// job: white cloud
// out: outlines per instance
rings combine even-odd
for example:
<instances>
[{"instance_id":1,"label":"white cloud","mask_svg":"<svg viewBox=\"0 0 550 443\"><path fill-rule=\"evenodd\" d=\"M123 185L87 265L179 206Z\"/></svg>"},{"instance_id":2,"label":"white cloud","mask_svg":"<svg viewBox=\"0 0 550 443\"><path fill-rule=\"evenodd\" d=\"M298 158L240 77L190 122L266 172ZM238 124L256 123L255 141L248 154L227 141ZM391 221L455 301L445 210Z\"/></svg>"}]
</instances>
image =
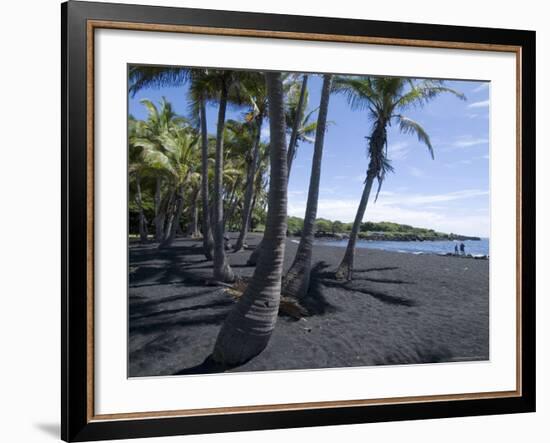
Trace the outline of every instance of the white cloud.
<instances>
[{"instance_id":1,"label":"white cloud","mask_svg":"<svg viewBox=\"0 0 550 443\"><path fill-rule=\"evenodd\" d=\"M471 190L457 191L439 194L407 194L401 195L395 194L391 197L386 198L384 203L403 205L411 205L415 206L421 204L425 204L454 201L463 199L467 199L481 196L485 196L489 194L489 190L473 189Z\"/></svg>"},{"instance_id":2,"label":"white cloud","mask_svg":"<svg viewBox=\"0 0 550 443\"><path fill-rule=\"evenodd\" d=\"M490 103L489 99L486 100L474 102L468 105L468 108L477 108L488 107Z\"/></svg>"},{"instance_id":3,"label":"white cloud","mask_svg":"<svg viewBox=\"0 0 550 443\"><path fill-rule=\"evenodd\" d=\"M412 166L409 166L409 171L412 176L418 178L422 178L426 176L424 172L420 169L416 167Z\"/></svg>"},{"instance_id":4,"label":"white cloud","mask_svg":"<svg viewBox=\"0 0 550 443\"><path fill-rule=\"evenodd\" d=\"M481 82L480 85L473 89L473 92L476 93L486 90L489 88L489 82Z\"/></svg>"},{"instance_id":5,"label":"white cloud","mask_svg":"<svg viewBox=\"0 0 550 443\"><path fill-rule=\"evenodd\" d=\"M472 119L488 119L489 117L488 113L479 114L475 113L469 113L468 115L467 113L467 118Z\"/></svg>"},{"instance_id":6,"label":"white cloud","mask_svg":"<svg viewBox=\"0 0 550 443\"><path fill-rule=\"evenodd\" d=\"M410 144L406 142L400 141L401 142L389 143L388 146L388 156L390 160L402 160L406 158L409 152L410 148Z\"/></svg>"},{"instance_id":7,"label":"white cloud","mask_svg":"<svg viewBox=\"0 0 550 443\"><path fill-rule=\"evenodd\" d=\"M454 148L465 148L480 145L486 144L490 141L486 138L476 138L468 135L466 136L461 136L457 138L454 142L452 142L450 146Z\"/></svg>"}]
</instances>

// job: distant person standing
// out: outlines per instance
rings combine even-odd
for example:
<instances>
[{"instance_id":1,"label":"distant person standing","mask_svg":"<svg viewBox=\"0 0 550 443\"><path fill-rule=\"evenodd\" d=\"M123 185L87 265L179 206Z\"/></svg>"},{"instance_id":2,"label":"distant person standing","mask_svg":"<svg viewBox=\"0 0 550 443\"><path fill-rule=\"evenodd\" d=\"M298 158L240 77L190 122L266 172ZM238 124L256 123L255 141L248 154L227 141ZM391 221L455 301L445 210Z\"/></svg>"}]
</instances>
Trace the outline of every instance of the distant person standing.
<instances>
[{"instance_id":1,"label":"distant person standing","mask_svg":"<svg viewBox=\"0 0 550 443\"><path fill-rule=\"evenodd\" d=\"M460 253L461 255L465 255L465 247L464 243L461 242L460 247Z\"/></svg>"},{"instance_id":2,"label":"distant person standing","mask_svg":"<svg viewBox=\"0 0 550 443\"><path fill-rule=\"evenodd\" d=\"M457 243L456 245L455 243L454 250L455 255L459 255L459 251Z\"/></svg>"}]
</instances>

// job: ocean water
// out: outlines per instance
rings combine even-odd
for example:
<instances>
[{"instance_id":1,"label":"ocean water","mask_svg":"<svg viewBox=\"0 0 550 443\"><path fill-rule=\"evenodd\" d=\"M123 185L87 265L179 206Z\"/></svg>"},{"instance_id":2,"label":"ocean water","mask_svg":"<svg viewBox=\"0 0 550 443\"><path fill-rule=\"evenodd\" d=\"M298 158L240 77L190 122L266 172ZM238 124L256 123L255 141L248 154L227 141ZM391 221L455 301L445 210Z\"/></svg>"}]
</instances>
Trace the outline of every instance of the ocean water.
<instances>
[{"instance_id":1,"label":"ocean water","mask_svg":"<svg viewBox=\"0 0 550 443\"><path fill-rule=\"evenodd\" d=\"M460 241L379 241L375 241L357 240L357 248L367 248L399 252L404 253L423 254L439 254L454 253L454 249L455 245L460 245ZM476 256L489 255L489 238L483 238L479 241L469 240L463 242L465 246L465 253ZM339 247L346 247L348 240L316 239L315 243L321 245Z\"/></svg>"}]
</instances>

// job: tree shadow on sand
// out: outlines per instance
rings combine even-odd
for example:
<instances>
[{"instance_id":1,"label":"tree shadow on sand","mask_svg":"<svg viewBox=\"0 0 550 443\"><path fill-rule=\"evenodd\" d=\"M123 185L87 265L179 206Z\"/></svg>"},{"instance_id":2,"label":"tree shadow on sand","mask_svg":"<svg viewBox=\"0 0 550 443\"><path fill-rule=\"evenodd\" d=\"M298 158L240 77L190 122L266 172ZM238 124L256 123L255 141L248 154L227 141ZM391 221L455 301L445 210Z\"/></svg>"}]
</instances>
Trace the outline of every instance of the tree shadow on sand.
<instances>
[{"instance_id":1,"label":"tree shadow on sand","mask_svg":"<svg viewBox=\"0 0 550 443\"><path fill-rule=\"evenodd\" d=\"M137 309L133 309L129 317L130 321L138 320L143 318L147 318L147 319L155 317L169 316L175 314L181 314L181 313L198 311L204 309L208 309L231 306L235 303L231 300L222 300L213 302L200 304L191 305L179 308L156 311L143 310L137 307Z\"/></svg>"},{"instance_id":2,"label":"tree shadow on sand","mask_svg":"<svg viewBox=\"0 0 550 443\"><path fill-rule=\"evenodd\" d=\"M209 261L209 263L202 265L196 266L192 264L185 266L189 269L207 269L211 270L213 265ZM245 263L243 264L233 263L229 266L231 266L231 268L253 268L256 266Z\"/></svg>"},{"instance_id":3,"label":"tree shadow on sand","mask_svg":"<svg viewBox=\"0 0 550 443\"><path fill-rule=\"evenodd\" d=\"M130 265L129 282L129 287L140 287L148 285L155 285L196 282L197 283L203 283L207 276L200 273L185 272L187 267L203 263L207 261L203 255L203 250L202 246L196 245L175 245L169 248L160 249L155 245L148 246L139 248L135 247L129 249L129 261Z\"/></svg>"},{"instance_id":4,"label":"tree shadow on sand","mask_svg":"<svg viewBox=\"0 0 550 443\"><path fill-rule=\"evenodd\" d=\"M222 373L237 367L243 366L246 362L240 365L231 366L227 365L223 365L218 363L213 360L210 354L203 362L197 365L187 368L185 368L174 373L171 375L200 375L207 374Z\"/></svg>"},{"instance_id":5,"label":"tree shadow on sand","mask_svg":"<svg viewBox=\"0 0 550 443\"><path fill-rule=\"evenodd\" d=\"M308 311L309 316L318 315L324 315L331 312L335 312L339 310L336 306L330 303L325 296L323 292L322 280L324 279L323 275L325 274L324 270L330 266L325 261L320 261L314 265L311 271L309 289L307 295L299 302Z\"/></svg>"},{"instance_id":6,"label":"tree shadow on sand","mask_svg":"<svg viewBox=\"0 0 550 443\"><path fill-rule=\"evenodd\" d=\"M189 326L210 325L219 325L223 322L227 315L227 311L225 310L218 313L195 316L191 318L180 318L177 314L171 319L165 319L158 321L145 323L138 325L130 325L129 330L130 334L140 333L141 334L154 334L167 331L168 329L175 328L181 328Z\"/></svg>"},{"instance_id":7,"label":"tree shadow on sand","mask_svg":"<svg viewBox=\"0 0 550 443\"><path fill-rule=\"evenodd\" d=\"M184 285L212 286L211 271L210 273L211 266L203 268L190 268L178 261L176 256L173 260L160 264L148 264L136 266L136 269L130 273L129 284L129 288L138 288L150 286L173 285L186 284Z\"/></svg>"},{"instance_id":8,"label":"tree shadow on sand","mask_svg":"<svg viewBox=\"0 0 550 443\"><path fill-rule=\"evenodd\" d=\"M138 247L129 247L130 262L138 264L141 262L146 262L152 260L167 260L169 261L175 258L185 256L196 256L200 257L198 261L206 261L203 254L203 249L202 245L197 245L195 240L187 240L190 242L194 242L194 244L186 245L186 239L178 239L178 243L166 248L159 248L157 244L152 243L146 246Z\"/></svg>"},{"instance_id":9,"label":"tree shadow on sand","mask_svg":"<svg viewBox=\"0 0 550 443\"><path fill-rule=\"evenodd\" d=\"M359 277L355 275L351 281L344 281L335 278L335 273L326 271L317 273L317 279L316 283L320 289L321 293L323 286L342 290L350 292L358 292L372 297L386 304L408 307L418 306L418 304L415 300L411 300L405 297L393 295L377 290L371 288L359 282L366 282L403 285L401 284L414 284L414 283L398 279L380 278L376 278L365 276ZM378 268L358 269L354 270L354 274L368 272L394 270L399 269L396 267L382 267ZM329 267L323 261L323 268Z\"/></svg>"}]
</instances>

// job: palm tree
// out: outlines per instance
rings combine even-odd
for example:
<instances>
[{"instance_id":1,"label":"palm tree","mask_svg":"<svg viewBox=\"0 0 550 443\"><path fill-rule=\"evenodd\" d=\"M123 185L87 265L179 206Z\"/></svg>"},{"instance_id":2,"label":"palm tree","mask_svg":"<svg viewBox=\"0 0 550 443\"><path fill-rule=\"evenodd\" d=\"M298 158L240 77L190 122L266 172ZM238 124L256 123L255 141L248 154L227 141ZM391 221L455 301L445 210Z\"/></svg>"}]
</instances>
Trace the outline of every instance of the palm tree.
<instances>
[{"instance_id":1,"label":"palm tree","mask_svg":"<svg viewBox=\"0 0 550 443\"><path fill-rule=\"evenodd\" d=\"M198 137L194 134L189 132L189 128L178 128L173 129L169 132L163 134L162 139L164 150L162 154L156 154L153 161L161 161L169 174L171 175L171 182L173 187L176 191L176 201L175 208L171 215L165 235L164 239L160 246L165 247L171 246L176 235L184 206L186 186L190 186L191 196L200 179L200 175L197 171L198 159L198 152L197 147ZM161 159L161 155L166 158Z\"/></svg>"},{"instance_id":2,"label":"palm tree","mask_svg":"<svg viewBox=\"0 0 550 443\"><path fill-rule=\"evenodd\" d=\"M256 173L259 166L261 135L263 120L267 112L267 101L265 85L265 80L262 78L251 78L248 83L256 82L248 86L248 90L252 92L250 98L252 106L252 110L248 113L246 118L248 122L254 123L254 138L251 153L251 158L247 175L246 185L242 213L242 221L239 236L234 248L235 252L242 250L245 246L246 236L249 230Z\"/></svg>"},{"instance_id":3,"label":"palm tree","mask_svg":"<svg viewBox=\"0 0 550 443\"><path fill-rule=\"evenodd\" d=\"M368 150L369 162L363 191L344 257L336 273L337 278L350 280L352 276L356 241L375 178L378 182L377 198L386 174L393 170L387 151L387 127L393 122L397 124L400 131L406 134L415 134L420 142L426 145L433 159L433 149L429 136L420 124L401 113L413 106L421 106L427 103L442 93L451 93L461 99L466 99L463 94L445 86L443 80L418 80L396 77L385 77L355 76L353 77L337 77L334 82L334 90L345 95L352 109L357 110L366 110L372 125L371 133L368 139Z\"/></svg>"},{"instance_id":4,"label":"palm tree","mask_svg":"<svg viewBox=\"0 0 550 443\"><path fill-rule=\"evenodd\" d=\"M287 152L286 147L283 90L281 73L270 72L265 74L266 78L270 120L271 145L270 150L270 179L268 212L264 240L265 246L253 276L238 303L230 312L223 324L218 336L212 355L213 361L226 366L239 365L249 360L261 352L269 341L277 319L281 291L281 280L285 246L287 207Z\"/></svg>"},{"instance_id":5,"label":"palm tree","mask_svg":"<svg viewBox=\"0 0 550 443\"><path fill-rule=\"evenodd\" d=\"M135 188L135 200L138 207L139 215L139 228L140 242L143 243L147 242L148 235L147 222L144 212L141 185L141 180L144 175L147 174L147 167L143 161L142 150L132 142L140 135L140 126L133 116L130 115L128 123L129 143L129 176L134 178Z\"/></svg>"},{"instance_id":6,"label":"palm tree","mask_svg":"<svg viewBox=\"0 0 550 443\"><path fill-rule=\"evenodd\" d=\"M320 107L317 122L316 133L308 194L304 224L298 248L293 263L288 271L284 280L283 294L289 296L298 298L306 295L309 288L311 270L312 252L318 201L324 138L326 129L328 109L332 80L332 75L326 74L323 78Z\"/></svg>"},{"instance_id":7,"label":"palm tree","mask_svg":"<svg viewBox=\"0 0 550 443\"><path fill-rule=\"evenodd\" d=\"M154 104L147 100L141 101L149 110L149 124L144 126L159 129L160 133L149 133L142 131L139 137L135 137L130 141L134 145L142 149L142 155L144 163L158 174L163 176L169 190L169 195L162 218L164 235L159 247L166 247L171 245L175 237L183 209L185 194L185 186L191 183L198 183L199 175L197 171L198 153L196 146L198 138L189 125L185 125L185 120L174 116L171 112L159 112ZM171 109L170 105L163 99L161 103L161 110ZM168 219L165 225L164 221L166 212L168 212ZM154 124L157 120L162 124Z\"/></svg>"},{"instance_id":8,"label":"palm tree","mask_svg":"<svg viewBox=\"0 0 550 443\"><path fill-rule=\"evenodd\" d=\"M207 69L192 69L164 66L130 66L129 71L130 86L129 91L133 96L140 90L147 87L180 86L189 80L191 81L189 95L193 115L199 123L201 135L201 191L203 248L205 256L209 261L213 259L213 240L210 222L210 217L208 187L208 140L206 110L206 104L208 100L213 98L212 79ZM159 199L160 182L157 182L157 193L155 201Z\"/></svg>"},{"instance_id":9,"label":"palm tree","mask_svg":"<svg viewBox=\"0 0 550 443\"><path fill-rule=\"evenodd\" d=\"M175 125L186 124L185 119L177 116L173 110L172 105L163 98L160 102L158 109L151 101L145 99L140 102L147 108L148 114L147 120L143 121L129 122L129 144L135 148L142 149L142 146L135 145L134 141L139 140L148 144L148 149L153 150L162 151L163 149L160 138L162 134L168 131ZM165 176L163 168L155 168L148 165L149 168L156 177L155 208L155 238L158 243L163 242L165 235L164 229L166 212L162 207L161 190ZM136 127L133 130L132 125Z\"/></svg>"},{"instance_id":10,"label":"palm tree","mask_svg":"<svg viewBox=\"0 0 550 443\"><path fill-rule=\"evenodd\" d=\"M299 141L303 141L314 142L309 137L315 132L317 123L309 120L318 109L313 109L307 114L305 114L308 104L308 92L307 85L309 76L305 73L302 77L302 82L298 93L296 83L292 84L288 93L288 110L286 114L286 120L287 126L292 128L289 141L287 157L288 167L288 174L290 175L292 164L296 156Z\"/></svg>"},{"instance_id":11,"label":"palm tree","mask_svg":"<svg viewBox=\"0 0 550 443\"><path fill-rule=\"evenodd\" d=\"M225 253L225 230L223 212L223 199L222 192L223 182L224 140L224 134L227 104L230 90L236 86L235 75L233 71L220 71L213 74L213 80L218 81L219 91L219 105L217 122L215 156L214 181L214 240L213 275L215 280L223 282L230 282L234 280L234 275L227 261Z\"/></svg>"},{"instance_id":12,"label":"palm tree","mask_svg":"<svg viewBox=\"0 0 550 443\"><path fill-rule=\"evenodd\" d=\"M191 82L188 96L189 96L191 115L199 122L201 137L201 193L203 248L204 253L207 260L212 260L214 244L210 216L209 198L208 153L209 144L208 139L206 104L208 100L212 99L216 92L212 90L212 78L209 74L209 69L193 69L191 75Z\"/></svg>"},{"instance_id":13,"label":"palm tree","mask_svg":"<svg viewBox=\"0 0 550 443\"><path fill-rule=\"evenodd\" d=\"M224 198L224 224L227 228L228 223L233 227L236 225L234 216L238 209L244 205L245 196L244 196L247 185L244 181L250 172L251 164L251 148L254 144L255 134L255 125L253 121L245 121L227 120L226 125L224 147L225 145L224 176L225 191Z\"/></svg>"},{"instance_id":14,"label":"palm tree","mask_svg":"<svg viewBox=\"0 0 550 443\"><path fill-rule=\"evenodd\" d=\"M291 127L287 153L288 174L290 177L291 167L297 151L299 141L314 142L310 137L315 131L317 123L310 121L311 117L318 109L313 109L308 114L304 114L308 103L308 92L307 87L308 79L308 75L304 73L299 91L297 88L298 83L294 82L288 83L287 97L288 107L285 117L287 128ZM248 265L255 266L259 259L263 244L263 240L261 240L247 260Z\"/></svg>"},{"instance_id":15,"label":"palm tree","mask_svg":"<svg viewBox=\"0 0 550 443\"><path fill-rule=\"evenodd\" d=\"M202 216L203 250L207 260L213 260L213 240L210 219L208 187L208 137L206 115L206 102L204 93L201 91L200 98L200 117L201 139L201 194Z\"/></svg>"},{"instance_id":16,"label":"palm tree","mask_svg":"<svg viewBox=\"0 0 550 443\"><path fill-rule=\"evenodd\" d=\"M138 66L130 65L128 69L129 87L129 93L133 96L141 90L145 88L153 87L158 88L165 86L178 86L183 84L187 79L189 74L189 70L177 67L153 66ZM164 218L165 214L161 210L162 198L161 200L162 179L159 175L156 179L156 187L154 200L155 206L155 216L154 220L155 226L155 241L162 242L164 235ZM148 123L153 123L153 126L160 122L152 120L151 107L142 101L147 106L149 113ZM161 130L160 126L152 130L152 133L158 135ZM165 111L161 104L161 112ZM163 120L168 122L169 118ZM172 112L171 106L169 111Z\"/></svg>"}]
</instances>

